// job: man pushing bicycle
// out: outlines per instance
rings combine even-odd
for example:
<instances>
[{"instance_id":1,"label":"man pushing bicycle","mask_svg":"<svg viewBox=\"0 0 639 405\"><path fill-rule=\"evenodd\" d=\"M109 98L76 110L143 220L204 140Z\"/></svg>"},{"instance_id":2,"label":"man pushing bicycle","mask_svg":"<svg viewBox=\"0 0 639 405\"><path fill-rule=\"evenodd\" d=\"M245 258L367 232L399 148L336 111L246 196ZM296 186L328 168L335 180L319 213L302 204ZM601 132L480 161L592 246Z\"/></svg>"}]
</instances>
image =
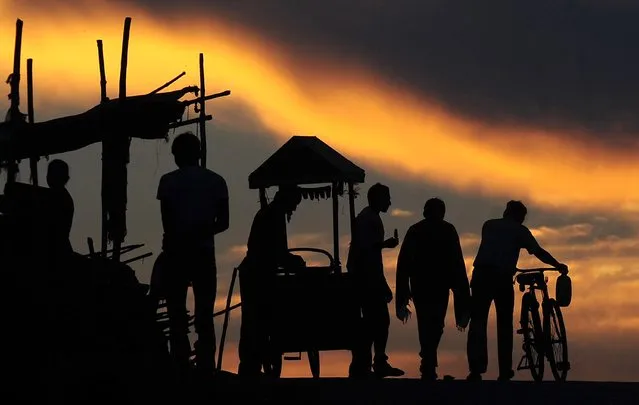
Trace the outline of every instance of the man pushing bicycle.
<instances>
[{"instance_id":1,"label":"man pushing bicycle","mask_svg":"<svg viewBox=\"0 0 639 405\"><path fill-rule=\"evenodd\" d=\"M512 366L514 300L513 277L515 273L520 250L525 249L541 261L565 273L569 272L567 266L559 262L548 252L540 246L530 231L523 223L527 214L527 209L521 201L508 201L503 218L487 220L483 225L481 242L475 261L470 285L472 297L471 319L469 329L467 345L467 354L470 373L466 379L470 381L480 381L487 370L488 361L487 346L487 325L489 312L492 301L495 301L497 323L499 374L498 381L508 381L514 377Z\"/></svg>"}]
</instances>

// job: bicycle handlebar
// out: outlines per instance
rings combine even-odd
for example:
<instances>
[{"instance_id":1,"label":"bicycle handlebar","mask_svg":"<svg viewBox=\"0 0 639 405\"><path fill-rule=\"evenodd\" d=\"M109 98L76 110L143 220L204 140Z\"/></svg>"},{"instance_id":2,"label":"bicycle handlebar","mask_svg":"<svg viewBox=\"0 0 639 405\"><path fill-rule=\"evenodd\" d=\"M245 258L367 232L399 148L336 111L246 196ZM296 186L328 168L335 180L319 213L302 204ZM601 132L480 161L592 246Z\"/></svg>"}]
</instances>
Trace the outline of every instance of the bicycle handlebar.
<instances>
[{"instance_id":1,"label":"bicycle handlebar","mask_svg":"<svg viewBox=\"0 0 639 405\"><path fill-rule=\"evenodd\" d=\"M544 273L542 272L552 271L561 272L561 270L557 268L551 267L547 267L549 268L536 268L520 269L516 268L516 273L528 273L537 272Z\"/></svg>"}]
</instances>

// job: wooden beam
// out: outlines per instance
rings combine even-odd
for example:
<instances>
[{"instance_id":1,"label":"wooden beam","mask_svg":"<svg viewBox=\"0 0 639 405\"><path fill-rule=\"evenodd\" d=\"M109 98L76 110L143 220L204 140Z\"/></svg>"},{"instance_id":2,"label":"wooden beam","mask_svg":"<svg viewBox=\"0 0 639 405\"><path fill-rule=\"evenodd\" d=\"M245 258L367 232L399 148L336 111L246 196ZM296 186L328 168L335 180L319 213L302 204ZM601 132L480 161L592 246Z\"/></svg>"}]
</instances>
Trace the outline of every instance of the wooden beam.
<instances>
[{"instance_id":1,"label":"wooden beam","mask_svg":"<svg viewBox=\"0 0 639 405\"><path fill-rule=\"evenodd\" d=\"M33 59L29 58L27 61L27 95L28 115L28 119L30 124L35 124L34 113L34 106L33 83ZM38 168L37 164L40 156L32 156L30 159L30 168L32 184L38 187L39 183Z\"/></svg>"},{"instance_id":2,"label":"wooden beam","mask_svg":"<svg viewBox=\"0 0 639 405\"><path fill-rule=\"evenodd\" d=\"M200 88L201 101L200 104L199 119L200 117L199 127L201 146L201 156L200 163L202 167L207 167L207 146L206 129L205 94L206 96L205 87L204 60L204 54L200 52L199 57Z\"/></svg>"}]
</instances>

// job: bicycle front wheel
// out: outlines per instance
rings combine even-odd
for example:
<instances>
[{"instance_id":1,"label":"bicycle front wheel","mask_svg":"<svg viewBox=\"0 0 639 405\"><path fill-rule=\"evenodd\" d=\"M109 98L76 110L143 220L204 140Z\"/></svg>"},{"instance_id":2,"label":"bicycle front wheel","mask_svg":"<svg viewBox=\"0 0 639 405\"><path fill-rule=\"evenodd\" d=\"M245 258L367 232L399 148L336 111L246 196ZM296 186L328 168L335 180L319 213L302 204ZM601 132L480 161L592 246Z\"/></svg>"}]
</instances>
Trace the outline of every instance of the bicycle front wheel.
<instances>
[{"instance_id":1,"label":"bicycle front wheel","mask_svg":"<svg viewBox=\"0 0 639 405\"><path fill-rule=\"evenodd\" d=\"M534 296L528 293L524 295L522 306L521 319L521 325L523 330L524 344L524 351L527 358L527 365L531 373L534 380L538 382L542 381L544 372L543 333L539 311L539 305Z\"/></svg>"},{"instance_id":2,"label":"bicycle front wheel","mask_svg":"<svg viewBox=\"0 0 639 405\"><path fill-rule=\"evenodd\" d=\"M558 304L554 299L550 299L546 306L544 316L544 330L545 338L547 343L546 348L546 354L555 380L560 381L565 381L570 367L568 359L568 351L566 331L561 310Z\"/></svg>"}]
</instances>

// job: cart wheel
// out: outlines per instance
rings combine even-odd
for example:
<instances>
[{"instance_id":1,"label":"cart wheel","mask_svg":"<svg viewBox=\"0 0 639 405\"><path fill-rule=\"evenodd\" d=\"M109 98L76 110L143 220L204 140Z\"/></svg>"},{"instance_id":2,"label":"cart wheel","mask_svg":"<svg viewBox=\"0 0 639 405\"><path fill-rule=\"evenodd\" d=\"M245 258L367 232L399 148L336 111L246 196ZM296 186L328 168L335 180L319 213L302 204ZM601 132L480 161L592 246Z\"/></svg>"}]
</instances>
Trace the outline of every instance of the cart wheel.
<instances>
[{"instance_id":1,"label":"cart wheel","mask_svg":"<svg viewBox=\"0 0 639 405\"><path fill-rule=\"evenodd\" d=\"M315 350L308 351L308 355L309 363L311 371L313 378L319 378L320 376L320 362L319 351Z\"/></svg>"}]
</instances>

